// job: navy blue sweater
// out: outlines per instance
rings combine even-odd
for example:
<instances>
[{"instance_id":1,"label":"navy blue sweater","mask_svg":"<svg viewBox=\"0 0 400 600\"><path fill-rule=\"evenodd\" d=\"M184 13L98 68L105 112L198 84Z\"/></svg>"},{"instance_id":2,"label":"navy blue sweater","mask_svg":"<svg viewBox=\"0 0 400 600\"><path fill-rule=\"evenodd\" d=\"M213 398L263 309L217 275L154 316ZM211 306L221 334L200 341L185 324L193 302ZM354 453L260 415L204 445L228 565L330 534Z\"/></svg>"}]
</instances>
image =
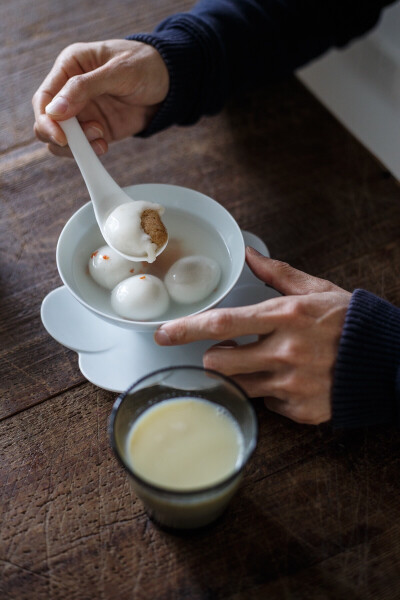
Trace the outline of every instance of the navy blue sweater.
<instances>
[{"instance_id":1,"label":"navy blue sweater","mask_svg":"<svg viewBox=\"0 0 400 600\"><path fill-rule=\"evenodd\" d=\"M223 106L227 98L240 91L283 78L332 47L340 47L369 30L377 23L381 10L394 0L201 0L189 12L172 15L157 26L153 33L134 34L128 38L151 44L160 52L169 70L170 88L166 99L143 136L151 135L173 124L187 125L195 123L202 115L217 113ZM363 290L355 290L346 317L335 367L332 398L333 422L334 427L350 427L380 424L400 424L400 309Z\"/></svg>"}]
</instances>

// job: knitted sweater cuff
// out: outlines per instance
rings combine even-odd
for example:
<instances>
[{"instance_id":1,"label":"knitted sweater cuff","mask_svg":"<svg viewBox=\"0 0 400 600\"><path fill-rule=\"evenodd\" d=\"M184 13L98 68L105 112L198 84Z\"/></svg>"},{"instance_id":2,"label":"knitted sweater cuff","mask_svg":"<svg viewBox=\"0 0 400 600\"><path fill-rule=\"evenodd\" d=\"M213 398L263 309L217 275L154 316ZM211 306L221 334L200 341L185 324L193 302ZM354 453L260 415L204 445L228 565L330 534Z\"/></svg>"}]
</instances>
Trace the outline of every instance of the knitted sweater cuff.
<instances>
[{"instance_id":1,"label":"knitted sweater cuff","mask_svg":"<svg viewBox=\"0 0 400 600\"><path fill-rule=\"evenodd\" d=\"M174 124L183 125L190 125L196 122L202 114L214 114L222 108L221 104L215 101L215 97L221 97L217 89L227 85L223 78L217 76L221 71L219 63L223 59L224 51L219 41L206 25L191 15L180 14L168 19L168 24L161 23L153 33L141 33L130 35L126 39L139 41L151 45L161 54L169 72L170 82L169 93L149 125L139 136L148 137Z\"/></svg>"},{"instance_id":2,"label":"knitted sweater cuff","mask_svg":"<svg viewBox=\"0 0 400 600\"><path fill-rule=\"evenodd\" d=\"M353 293L340 340L338 355L335 367L332 401L332 425L336 428L342 428L386 424L400 425L400 310L382 299L366 291L359 289Z\"/></svg>"}]
</instances>

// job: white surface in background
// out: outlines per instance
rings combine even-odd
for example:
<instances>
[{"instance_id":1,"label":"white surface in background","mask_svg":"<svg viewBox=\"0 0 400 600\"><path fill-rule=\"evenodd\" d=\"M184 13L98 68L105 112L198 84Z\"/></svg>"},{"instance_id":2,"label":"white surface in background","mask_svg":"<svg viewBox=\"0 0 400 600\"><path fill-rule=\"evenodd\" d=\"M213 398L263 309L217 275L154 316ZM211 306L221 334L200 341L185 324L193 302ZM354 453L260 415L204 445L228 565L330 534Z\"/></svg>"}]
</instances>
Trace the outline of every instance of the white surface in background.
<instances>
[{"instance_id":1,"label":"white surface in background","mask_svg":"<svg viewBox=\"0 0 400 600\"><path fill-rule=\"evenodd\" d=\"M385 10L378 26L364 38L354 42L344 50L333 50L312 64L298 71L297 75L306 86L389 170L400 181L400 2L395 5Z\"/></svg>"}]
</instances>

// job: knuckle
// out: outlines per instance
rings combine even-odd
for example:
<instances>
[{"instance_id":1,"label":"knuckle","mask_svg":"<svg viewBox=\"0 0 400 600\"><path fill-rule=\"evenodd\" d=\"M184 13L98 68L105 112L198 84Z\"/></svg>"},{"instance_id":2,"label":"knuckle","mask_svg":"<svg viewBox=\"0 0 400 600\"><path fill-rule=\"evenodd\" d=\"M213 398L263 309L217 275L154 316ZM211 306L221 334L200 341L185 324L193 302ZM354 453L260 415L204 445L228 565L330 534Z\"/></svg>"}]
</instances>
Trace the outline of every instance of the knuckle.
<instances>
[{"instance_id":1,"label":"knuckle","mask_svg":"<svg viewBox=\"0 0 400 600\"><path fill-rule=\"evenodd\" d=\"M183 342L187 336L187 321L184 317L183 319L181 319L175 323L174 328L172 332L169 332L170 337L173 342Z\"/></svg>"},{"instance_id":2,"label":"knuckle","mask_svg":"<svg viewBox=\"0 0 400 600\"><path fill-rule=\"evenodd\" d=\"M292 271L292 269L293 269L289 263L283 261L273 260L274 264L275 270L282 274L286 274Z\"/></svg>"},{"instance_id":3,"label":"knuckle","mask_svg":"<svg viewBox=\"0 0 400 600\"><path fill-rule=\"evenodd\" d=\"M85 74L71 76L66 85L68 91L65 93L68 95L72 95L74 99L74 102L80 102L86 100L87 90L88 76Z\"/></svg>"},{"instance_id":4,"label":"knuckle","mask_svg":"<svg viewBox=\"0 0 400 600\"><path fill-rule=\"evenodd\" d=\"M300 400L291 402L288 412L291 419L301 424L315 425L318 424L318 413L313 406L311 406L304 399Z\"/></svg>"},{"instance_id":5,"label":"knuckle","mask_svg":"<svg viewBox=\"0 0 400 600\"><path fill-rule=\"evenodd\" d=\"M297 402L301 393L301 383L296 373L295 372L288 374L285 378L281 383L281 390L285 395L288 398L292 401L296 401Z\"/></svg>"},{"instance_id":6,"label":"knuckle","mask_svg":"<svg viewBox=\"0 0 400 600\"><path fill-rule=\"evenodd\" d=\"M293 275L294 267L287 262L284 261L274 260L273 268L274 272L274 277L276 281L289 279Z\"/></svg>"},{"instance_id":7,"label":"knuckle","mask_svg":"<svg viewBox=\"0 0 400 600\"><path fill-rule=\"evenodd\" d=\"M271 271L269 277L270 281L269 282L271 286L279 289L279 283L283 280L287 280L293 272L293 267L286 262L281 261L273 259L269 259L269 263L271 267Z\"/></svg>"},{"instance_id":8,"label":"knuckle","mask_svg":"<svg viewBox=\"0 0 400 600\"><path fill-rule=\"evenodd\" d=\"M314 397L308 394L302 394L295 399L293 396L290 407L291 418L299 423L313 425L317 425L329 421L331 414L330 402L324 400L323 396L320 394Z\"/></svg>"},{"instance_id":9,"label":"knuckle","mask_svg":"<svg viewBox=\"0 0 400 600\"><path fill-rule=\"evenodd\" d=\"M314 418L312 412L305 405L301 403L291 407L291 412L293 420L299 423L304 424L314 424L313 420Z\"/></svg>"},{"instance_id":10,"label":"knuckle","mask_svg":"<svg viewBox=\"0 0 400 600\"><path fill-rule=\"evenodd\" d=\"M329 416L324 414L320 411L316 409L311 409L303 405L299 405L293 410L294 414L294 418L298 423L310 425L318 425L329 420Z\"/></svg>"},{"instance_id":11,"label":"knuckle","mask_svg":"<svg viewBox=\"0 0 400 600\"><path fill-rule=\"evenodd\" d=\"M68 83L68 87L69 87L71 91L72 89L76 94L83 90L84 84L84 77L80 75L74 75L69 79Z\"/></svg>"},{"instance_id":12,"label":"knuckle","mask_svg":"<svg viewBox=\"0 0 400 600\"><path fill-rule=\"evenodd\" d=\"M212 311L209 315L209 329L212 336L216 338L222 338L229 337L230 332L232 327L232 317L230 313L223 310L219 309L215 311Z\"/></svg>"},{"instance_id":13,"label":"knuckle","mask_svg":"<svg viewBox=\"0 0 400 600\"><path fill-rule=\"evenodd\" d=\"M326 292L335 292L339 289L335 284L330 281L326 279L318 278L317 280L319 284L319 289L317 290L321 293Z\"/></svg>"},{"instance_id":14,"label":"knuckle","mask_svg":"<svg viewBox=\"0 0 400 600\"><path fill-rule=\"evenodd\" d=\"M307 360L307 354L305 351L304 344L299 340L295 338L289 338L281 342L281 343L275 352L274 358L280 366L285 367L296 368L304 364Z\"/></svg>"},{"instance_id":15,"label":"knuckle","mask_svg":"<svg viewBox=\"0 0 400 600\"><path fill-rule=\"evenodd\" d=\"M297 321L301 318L304 313L302 302L297 298L292 298L287 302L285 304L285 313L286 317L290 320Z\"/></svg>"},{"instance_id":16,"label":"knuckle","mask_svg":"<svg viewBox=\"0 0 400 600\"><path fill-rule=\"evenodd\" d=\"M283 349L282 355L287 363L292 365L301 362L301 358L304 354L304 346L302 342L295 337L290 337L292 338L287 339Z\"/></svg>"},{"instance_id":17,"label":"knuckle","mask_svg":"<svg viewBox=\"0 0 400 600\"><path fill-rule=\"evenodd\" d=\"M123 67L127 66L131 64L132 54L133 53L129 50L124 50L119 53L118 57L118 61Z\"/></svg>"},{"instance_id":18,"label":"knuckle","mask_svg":"<svg viewBox=\"0 0 400 600\"><path fill-rule=\"evenodd\" d=\"M63 49L60 53L59 55L59 59L64 60L62 59L68 58L72 55L78 54L82 52L87 46L87 43L83 42L75 42L71 44L70 44Z\"/></svg>"}]
</instances>

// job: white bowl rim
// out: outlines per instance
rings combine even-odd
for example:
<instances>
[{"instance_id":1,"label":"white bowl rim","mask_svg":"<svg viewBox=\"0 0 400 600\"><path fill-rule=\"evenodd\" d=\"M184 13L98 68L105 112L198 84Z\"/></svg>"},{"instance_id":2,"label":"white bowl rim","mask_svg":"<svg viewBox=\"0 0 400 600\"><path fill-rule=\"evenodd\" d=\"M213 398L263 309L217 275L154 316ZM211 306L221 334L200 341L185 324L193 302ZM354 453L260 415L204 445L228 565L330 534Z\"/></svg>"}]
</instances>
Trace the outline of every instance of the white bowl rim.
<instances>
[{"instance_id":1,"label":"white bowl rim","mask_svg":"<svg viewBox=\"0 0 400 600\"><path fill-rule=\"evenodd\" d=\"M56 262L59 275L62 281L69 291L79 302L93 313L105 320L127 329L146 330L155 330L172 319L155 321L151 320L142 321L125 319L116 315L106 313L92 306L73 290L64 275L60 263L60 249L62 246L64 237L67 233L72 222L79 218L79 214L94 208L90 200L72 214L64 226L58 239L56 250ZM240 269L238 266L236 274L232 279L230 285L225 288L213 302L196 311L184 316L187 317L202 313L210 309L215 307L226 297L236 284L242 272L245 261L245 246L242 232L237 222L227 209L222 205L212 198L196 190L171 184L153 183L146 183L142 184L132 185L122 188L128 192L135 189L146 187L173 188L196 194L210 202L216 204L225 213L225 217L229 220L233 228L237 230L240 247L238 250L240 254Z\"/></svg>"}]
</instances>

